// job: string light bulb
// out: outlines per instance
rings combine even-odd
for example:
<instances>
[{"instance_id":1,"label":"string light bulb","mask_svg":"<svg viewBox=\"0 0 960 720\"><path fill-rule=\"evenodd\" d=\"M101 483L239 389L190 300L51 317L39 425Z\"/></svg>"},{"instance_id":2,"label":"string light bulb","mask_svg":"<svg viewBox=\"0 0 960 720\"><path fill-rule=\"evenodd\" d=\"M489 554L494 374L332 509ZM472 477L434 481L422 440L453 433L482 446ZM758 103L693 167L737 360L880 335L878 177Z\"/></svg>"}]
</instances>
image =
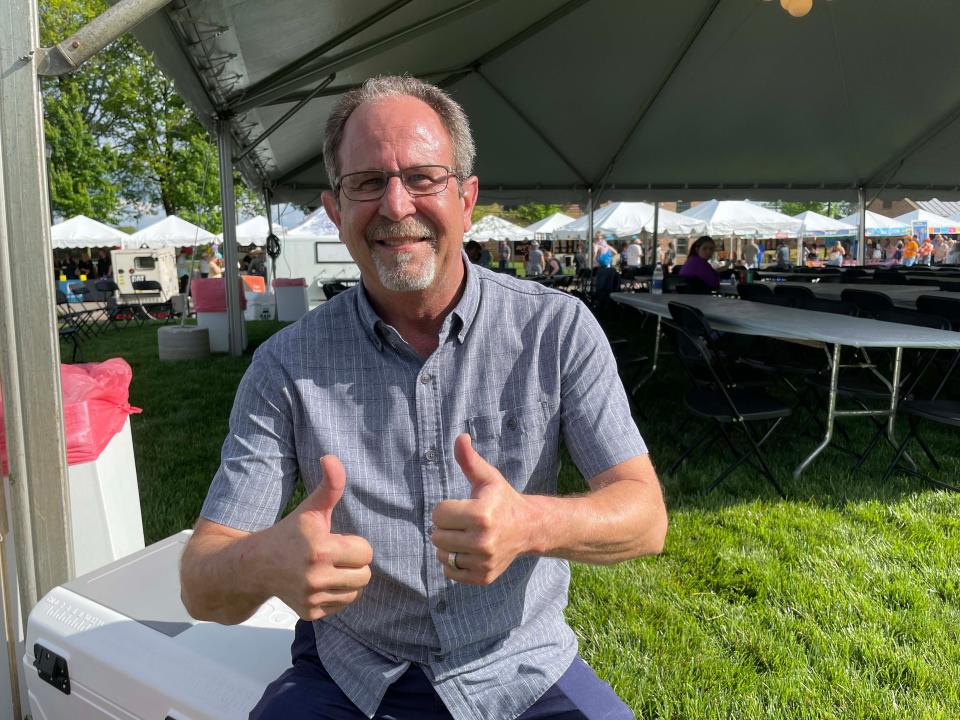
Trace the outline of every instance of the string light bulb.
<instances>
[{"instance_id":1,"label":"string light bulb","mask_svg":"<svg viewBox=\"0 0 960 720\"><path fill-rule=\"evenodd\" d=\"M813 0L780 0L780 6L793 17L802 17L808 14L812 8L813 4Z\"/></svg>"}]
</instances>

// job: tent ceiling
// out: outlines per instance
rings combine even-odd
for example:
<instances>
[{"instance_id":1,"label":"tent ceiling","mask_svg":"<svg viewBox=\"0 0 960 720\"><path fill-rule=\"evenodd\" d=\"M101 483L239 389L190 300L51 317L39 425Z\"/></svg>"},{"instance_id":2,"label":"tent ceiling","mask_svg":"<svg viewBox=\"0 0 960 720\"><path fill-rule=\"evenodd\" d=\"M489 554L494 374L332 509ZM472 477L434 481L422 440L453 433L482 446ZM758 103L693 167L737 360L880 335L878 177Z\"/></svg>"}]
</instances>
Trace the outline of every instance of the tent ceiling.
<instances>
[{"instance_id":1,"label":"tent ceiling","mask_svg":"<svg viewBox=\"0 0 960 720\"><path fill-rule=\"evenodd\" d=\"M216 114L230 108L237 145L243 147L324 81L329 84L244 160L240 168L250 183L274 185L275 197L315 206L326 183L321 156L323 123L338 94L373 74L408 72L443 84L467 108L478 144L477 172L486 199L584 200L586 187L603 188L603 199L663 199L725 197L855 199L858 184L883 197L960 198L960 55L953 50L960 3L950 0L909 3L898 0L817 0L807 18L790 18L776 3L759 0L529 0L378 0L369 2L293 0L192 0L177 2L139 27L136 33L211 128ZM306 55L306 68L290 67Z\"/></svg>"}]
</instances>

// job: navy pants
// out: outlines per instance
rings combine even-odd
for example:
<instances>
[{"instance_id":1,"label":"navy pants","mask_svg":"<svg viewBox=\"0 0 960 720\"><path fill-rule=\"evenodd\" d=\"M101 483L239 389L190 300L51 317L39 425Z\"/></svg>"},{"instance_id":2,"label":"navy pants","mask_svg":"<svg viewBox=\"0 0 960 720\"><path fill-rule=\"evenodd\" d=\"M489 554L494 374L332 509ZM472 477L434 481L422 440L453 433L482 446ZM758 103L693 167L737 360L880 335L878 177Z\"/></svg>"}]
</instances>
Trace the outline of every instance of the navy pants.
<instances>
[{"instance_id":1,"label":"navy pants","mask_svg":"<svg viewBox=\"0 0 960 720\"><path fill-rule=\"evenodd\" d=\"M291 649L293 666L267 687L263 696L250 715L250 720L366 720L366 716L357 709L326 672L317 656L315 635L311 624L300 620L297 624L295 638ZM607 683L598 678L591 668L577 656L565 674L534 704L516 720L632 720L634 715ZM453 720L425 675L416 665L412 666L389 688L378 709L375 720Z\"/></svg>"}]
</instances>

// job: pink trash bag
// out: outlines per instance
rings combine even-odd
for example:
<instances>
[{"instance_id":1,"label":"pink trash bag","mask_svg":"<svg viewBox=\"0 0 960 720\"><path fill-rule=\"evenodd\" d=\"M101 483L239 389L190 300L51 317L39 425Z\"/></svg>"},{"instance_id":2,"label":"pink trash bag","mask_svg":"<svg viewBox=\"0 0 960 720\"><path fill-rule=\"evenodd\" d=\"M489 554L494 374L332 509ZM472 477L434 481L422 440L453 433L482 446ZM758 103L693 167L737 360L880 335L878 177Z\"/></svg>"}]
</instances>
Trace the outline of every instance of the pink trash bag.
<instances>
[{"instance_id":1,"label":"pink trash bag","mask_svg":"<svg viewBox=\"0 0 960 720\"><path fill-rule=\"evenodd\" d=\"M132 377L132 371L128 363L121 358L114 358L98 363L61 365L61 377L68 464L73 465L96 460L110 441L122 428L128 415L140 413L141 409L128 405L129 387ZM0 404L0 462L3 474L8 474L2 406Z\"/></svg>"}]
</instances>

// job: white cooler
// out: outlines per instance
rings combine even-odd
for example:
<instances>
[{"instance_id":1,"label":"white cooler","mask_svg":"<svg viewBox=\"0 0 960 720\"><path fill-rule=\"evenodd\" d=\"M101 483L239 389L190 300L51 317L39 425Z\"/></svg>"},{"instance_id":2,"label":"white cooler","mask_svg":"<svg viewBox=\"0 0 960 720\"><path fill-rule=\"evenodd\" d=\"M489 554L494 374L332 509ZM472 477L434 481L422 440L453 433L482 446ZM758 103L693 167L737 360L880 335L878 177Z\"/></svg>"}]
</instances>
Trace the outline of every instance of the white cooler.
<instances>
[{"instance_id":1,"label":"white cooler","mask_svg":"<svg viewBox=\"0 0 960 720\"><path fill-rule=\"evenodd\" d=\"M207 328L209 334L210 352L229 353L229 320L226 312L203 312L199 311L196 313L197 319L197 326ZM245 350L248 342L245 322L242 326L241 348Z\"/></svg>"},{"instance_id":2,"label":"white cooler","mask_svg":"<svg viewBox=\"0 0 960 720\"><path fill-rule=\"evenodd\" d=\"M275 278L274 283L274 291L276 303L276 320L284 322L295 322L308 312L309 306L306 282L303 278Z\"/></svg>"},{"instance_id":3,"label":"white cooler","mask_svg":"<svg viewBox=\"0 0 960 720\"><path fill-rule=\"evenodd\" d=\"M29 615L23 664L33 720L153 719L162 720L245 720L268 684L290 666L290 648L296 616L286 605L273 597L246 623L232 627L190 619L180 600L179 559L190 532L184 531L48 592Z\"/></svg>"}]
</instances>

